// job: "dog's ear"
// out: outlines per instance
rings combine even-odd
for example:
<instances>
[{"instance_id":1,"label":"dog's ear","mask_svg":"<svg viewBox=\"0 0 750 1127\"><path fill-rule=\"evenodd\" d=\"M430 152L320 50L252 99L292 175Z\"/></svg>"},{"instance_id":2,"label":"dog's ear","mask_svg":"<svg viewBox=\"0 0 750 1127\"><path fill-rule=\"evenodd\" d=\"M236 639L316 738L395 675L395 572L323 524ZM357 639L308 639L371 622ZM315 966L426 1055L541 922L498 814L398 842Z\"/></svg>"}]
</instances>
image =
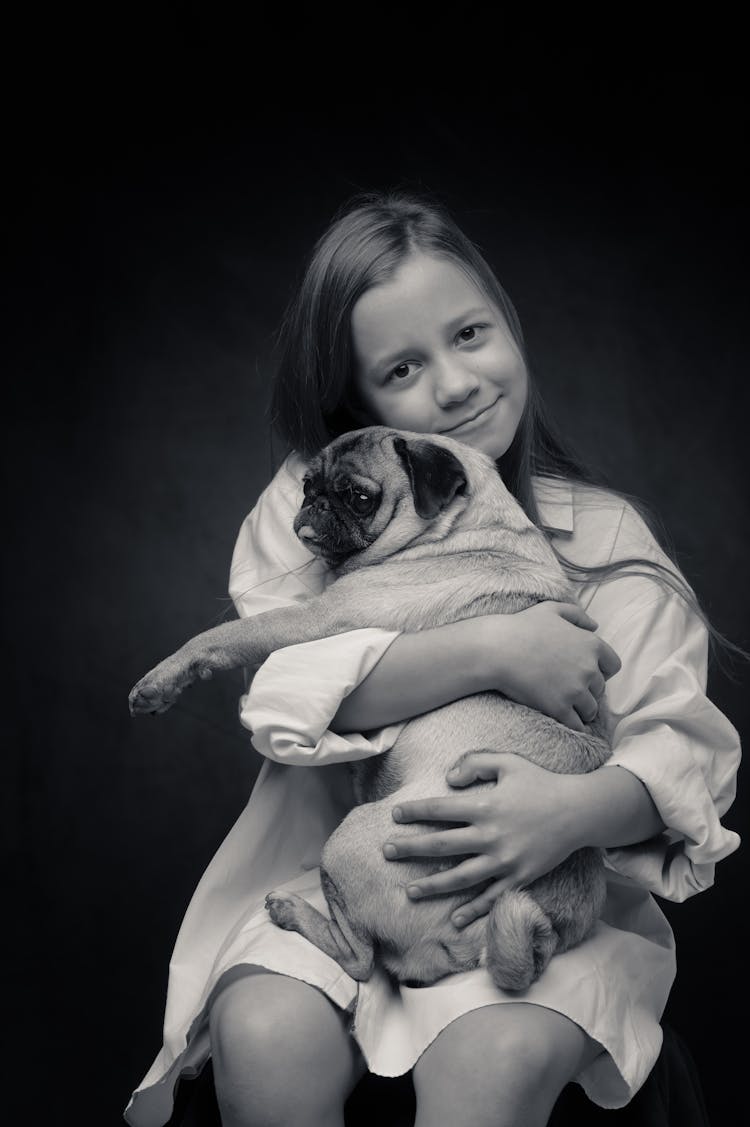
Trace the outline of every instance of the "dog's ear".
<instances>
[{"instance_id":1,"label":"dog's ear","mask_svg":"<svg viewBox=\"0 0 750 1127\"><path fill-rule=\"evenodd\" d=\"M448 505L455 495L465 489L467 482L466 474L462 465L452 452L443 447L425 440L408 440L397 436L394 440L394 449L400 458L409 477L413 493L415 510L422 519L433 519Z\"/></svg>"}]
</instances>

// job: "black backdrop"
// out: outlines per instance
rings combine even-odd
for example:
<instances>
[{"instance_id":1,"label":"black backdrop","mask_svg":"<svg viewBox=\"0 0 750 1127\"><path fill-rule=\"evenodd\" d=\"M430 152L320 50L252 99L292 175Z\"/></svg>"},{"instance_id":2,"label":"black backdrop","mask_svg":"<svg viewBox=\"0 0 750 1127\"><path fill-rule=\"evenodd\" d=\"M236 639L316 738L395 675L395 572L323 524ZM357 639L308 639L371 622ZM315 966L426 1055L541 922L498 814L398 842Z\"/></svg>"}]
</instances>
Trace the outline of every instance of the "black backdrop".
<instances>
[{"instance_id":1,"label":"black backdrop","mask_svg":"<svg viewBox=\"0 0 750 1127\"><path fill-rule=\"evenodd\" d=\"M10 965L15 1004L11 1035L20 1060L12 1090L22 1098L21 1122L113 1123L158 1049L169 953L190 892L247 797L259 761L237 719L238 678L202 685L165 718L131 721L125 704L130 685L159 658L230 610L225 589L237 527L273 471L267 417L273 335L303 257L342 200L360 189L401 185L435 192L484 250L519 309L536 375L554 412L583 455L613 483L653 504L672 536L680 561L719 629L748 647L746 448L747 405L743 148L744 113L733 83L685 71L594 87L484 92L476 108L414 100L409 106L343 99L291 109L239 99L230 113L197 97L151 101L122 96L102 105L93 89L70 108L50 88L43 109L19 125L13 178L22 191L10 216L20 252L13 265L10 336L18 342L7 387L8 506L14 533L6 553L6 617L11 629L12 721L19 753L10 758L11 879L21 893L20 955ZM668 1011L698 1062L715 1125L738 1121L746 1058L736 1029L745 979L747 856L742 849L719 866L715 888L681 905L664 904L678 937L679 974ZM738 666L735 681L715 667L710 692L742 733L747 723L747 666ZM724 822L741 832L748 799L742 793Z\"/></svg>"}]
</instances>

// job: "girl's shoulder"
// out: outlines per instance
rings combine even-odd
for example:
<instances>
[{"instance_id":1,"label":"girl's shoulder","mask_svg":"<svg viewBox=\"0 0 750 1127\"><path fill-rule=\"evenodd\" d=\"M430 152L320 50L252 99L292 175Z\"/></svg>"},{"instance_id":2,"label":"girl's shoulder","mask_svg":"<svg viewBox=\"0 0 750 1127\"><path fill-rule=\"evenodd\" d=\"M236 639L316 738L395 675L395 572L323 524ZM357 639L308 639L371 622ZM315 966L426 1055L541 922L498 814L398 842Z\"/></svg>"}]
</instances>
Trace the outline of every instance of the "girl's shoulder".
<instances>
[{"instance_id":1,"label":"girl's shoulder","mask_svg":"<svg viewBox=\"0 0 750 1127\"><path fill-rule=\"evenodd\" d=\"M309 463L297 451L292 450L285 458L281 465L277 474L287 484L291 483L295 486L300 486L305 472Z\"/></svg>"},{"instance_id":2,"label":"girl's shoulder","mask_svg":"<svg viewBox=\"0 0 750 1127\"><path fill-rule=\"evenodd\" d=\"M286 455L271 479L262 492L247 520L257 529L263 529L263 534L268 540L277 542L277 551L287 558L292 554L309 562L310 554L301 544L293 529L293 522L303 502L303 480L308 464L300 455L293 451Z\"/></svg>"},{"instance_id":3,"label":"girl's shoulder","mask_svg":"<svg viewBox=\"0 0 750 1127\"><path fill-rule=\"evenodd\" d=\"M568 558L585 566L598 566L629 557L655 561L674 569L674 564L661 547L645 516L635 500L604 487L562 478L540 477L534 479L534 490L543 526L559 544L560 548Z\"/></svg>"},{"instance_id":4,"label":"girl's shoulder","mask_svg":"<svg viewBox=\"0 0 750 1127\"><path fill-rule=\"evenodd\" d=\"M263 490L260 499L269 502L282 498L296 507L302 495L303 477L308 463L296 452L292 451L286 455Z\"/></svg>"}]
</instances>

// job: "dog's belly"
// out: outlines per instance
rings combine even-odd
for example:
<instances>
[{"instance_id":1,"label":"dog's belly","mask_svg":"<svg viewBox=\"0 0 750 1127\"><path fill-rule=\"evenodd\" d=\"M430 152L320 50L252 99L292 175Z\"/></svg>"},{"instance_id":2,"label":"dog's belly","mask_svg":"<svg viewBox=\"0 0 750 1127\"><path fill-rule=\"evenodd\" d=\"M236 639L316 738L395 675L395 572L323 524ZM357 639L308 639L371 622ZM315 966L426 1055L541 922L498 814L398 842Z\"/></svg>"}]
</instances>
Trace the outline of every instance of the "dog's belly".
<instances>
[{"instance_id":1,"label":"dog's belly","mask_svg":"<svg viewBox=\"0 0 750 1127\"><path fill-rule=\"evenodd\" d=\"M443 792L446 772L468 751L484 749L517 754L549 770L561 773L585 773L599 767L611 754L603 720L598 719L583 732L578 732L547 716L495 693L482 693L456 701L441 708L414 718L404 728L390 753L387 772L403 784L409 782L424 783L423 795ZM429 790L437 781L441 787L440 791Z\"/></svg>"},{"instance_id":2,"label":"dog's belly","mask_svg":"<svg viewBox=\"0 0 750 1127\"><path fill-rule=\"evenodd\" d=\"M447 770L467 752L483 748L520 754L548 769L564 773L582 773L596 768L611 754L606 739L593 732L578 733L553 720L492 692L460 700L410 721L385 757L355 763L364 802L349 813L324 846L322 866L335 887L335 896L353 926L376 941L383 964L399 978L430 982L449 973L477 966L486 938L483 918L460 933L451 925L450 914L462 903L476 896L478 888L415 902L407 897L406 886L419 878L459 863L460 857L413 859L391 862L383 857L384 842L439 829L440 823L395 823L391 811L399 802L458 793L446 784ZM482 789L494 784L480 782Z\"/></svg>"}]
</instances>

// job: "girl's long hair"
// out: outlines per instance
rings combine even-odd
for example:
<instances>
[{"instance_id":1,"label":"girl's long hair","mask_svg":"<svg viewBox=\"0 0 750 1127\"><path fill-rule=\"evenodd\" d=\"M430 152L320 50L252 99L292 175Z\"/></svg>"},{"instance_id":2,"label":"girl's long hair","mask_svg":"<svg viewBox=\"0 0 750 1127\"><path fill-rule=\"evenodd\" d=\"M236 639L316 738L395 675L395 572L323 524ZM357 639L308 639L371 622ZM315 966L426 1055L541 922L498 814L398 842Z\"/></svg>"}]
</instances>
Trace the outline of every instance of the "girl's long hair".
<instances>
[{"instance_id":1,"label":"girl's long hair","mask_svg":"<svg viewBox=\"0 0 750 1127\"><path fill-rule=\"evenodd\" d=\"M419 251L449 260L462 269L500 312L525 363L528 376L528 400L511 447L496 463L504 482L536 525L541 523L533 488L534 476L603 488L631 504L647 525L673 567L637 556L587 568L569 561L553 543L560 562L573 581L605 580L623 571L650 576L682 596L707 627L712 643L747 657L713 627L674 560L674 551L652 513L636 498L606 486L586 467L549 418L531 372L519 319L511 300L475 244L463 233L439 201L401 191L359 194L343 206L316 244L280 327L278 338L280 356L274 378L271 403L271 423L290 447L307 459L340 434L363 426L353 395L351 317L355 302L372 287L390 280L407 256Z\"/></svg>"}]
</instances>

